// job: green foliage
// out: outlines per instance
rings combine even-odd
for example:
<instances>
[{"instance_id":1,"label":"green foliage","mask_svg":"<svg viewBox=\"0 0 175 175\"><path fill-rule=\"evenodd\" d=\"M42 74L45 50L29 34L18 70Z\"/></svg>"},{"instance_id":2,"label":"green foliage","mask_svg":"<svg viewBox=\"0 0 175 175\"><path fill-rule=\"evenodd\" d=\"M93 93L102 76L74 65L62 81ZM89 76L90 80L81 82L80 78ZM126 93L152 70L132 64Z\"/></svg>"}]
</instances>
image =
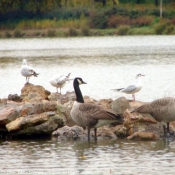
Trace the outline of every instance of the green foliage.
<instances>
[{"instance_id":1,"label":"green foliage","mask_svg":"<svg viewBox=\"0 0 175 175\"><path fill-rule=\"evenodd\" d=\"M70 28L68 32L68 36L77 36L78 34L77 30L73 28Z\"/></svg>"},{"instance_id":2,"label":"green foliage","mask_svg":"<svg viewBox=\"0 0 175 175\"><path fill-rule=\"evenodd\" d=\"M90 35L90 31L89 27L85 26L84 25L81 29L81 32L83 36L89 36Z\"/></svg>"},{"instance_id":3,"label":"green foliage","mask_svg":"<svg viewBox=\"0 0 175 175\"><path fill-rule=\"evenodd\" d=\"M123 25L123 26L118 27L117 34L120 35L127 35L128 32L130 28L131 27L127 25Z\"/></svg>"},{"instance_id":4,"label":"green foliage","mask_svg":"<svg viewBox=\"0 0 175 175\"><path fill-rule=\"evenodd\" d=\"M157 23L154 27L154 31L155 29L156 34L163 34L163 33L166 28L166 24L168 24L164 22L161 22Z\"/></svg>"},{"instance_id":5,"label":"green foliage","mask_svg":"<svg viewBox=\"0 0 175 175\"><path fill-rule=\"evenodd\" d=\"M9 31L5 31L5 35L7 38L11 38L12 36L12 35Z\"/></svg>"},{"instance_id":6,"label":"green foliage","mask_svg":"<svg viewBox=\"0 0 175 175\"><path fill-rule=\"evenodd\" d=\"M47 32L47 36L50 37L55 37L56 35L56 30L52 29L49 29Z\"/></svg>"},{"instance_id":7,"label":"green foliage","mask_svg":"<svg viewBox=\"0 0 175 175\"><path fill-rule=\"evenodd\" d=\"M24 34L20 31L22 30L16 29L14 32L14 37L17 38L22 37Z\"/></svg>"}]
</instances>

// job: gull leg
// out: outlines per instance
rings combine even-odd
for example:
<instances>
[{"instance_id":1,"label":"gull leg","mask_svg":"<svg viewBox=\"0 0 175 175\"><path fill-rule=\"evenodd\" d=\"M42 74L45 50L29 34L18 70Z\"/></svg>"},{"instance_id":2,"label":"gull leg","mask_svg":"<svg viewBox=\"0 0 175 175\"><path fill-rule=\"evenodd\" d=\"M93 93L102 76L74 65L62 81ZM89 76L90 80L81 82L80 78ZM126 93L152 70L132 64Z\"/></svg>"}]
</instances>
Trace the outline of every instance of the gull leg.
<instances>
[{"instance_id":1,"label":"gull leg","mask_svg":"<svg viewBox=\"0 0 175 175\"><path fill-rule=\"evenodd\" d=\"M135 94L132 94L133 100L134 102L135 100Z\"/></svg>"},{"instance_id":2,"label":"gull leg","mask_svg":"<svg viewBox=\"0 0 175 175\"><path fill-rule=\"evenodd\" d=\"M61 86L60 88L60 95L61 93Z\"/></svg>"}]
</instances>

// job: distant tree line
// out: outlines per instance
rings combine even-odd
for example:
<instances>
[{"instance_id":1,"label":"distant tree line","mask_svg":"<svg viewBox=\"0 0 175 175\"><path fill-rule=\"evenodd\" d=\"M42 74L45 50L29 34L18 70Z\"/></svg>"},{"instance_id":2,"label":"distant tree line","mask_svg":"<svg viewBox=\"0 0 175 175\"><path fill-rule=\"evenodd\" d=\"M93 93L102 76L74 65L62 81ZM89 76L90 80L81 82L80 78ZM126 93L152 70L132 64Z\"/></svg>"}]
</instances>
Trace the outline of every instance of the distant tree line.
<instances>
[{"instance_id":1,"label":"distant tree line","mask_svg":"<svg viewBox=\"0 0 175 175\"><path fill-rule=\"evenodd\" d=\"M129 3L132 4L144 4L142 3L149 4L155 4L155 7L159 5L161 0L0 0L0 20L1 24L2 22L25 19L38 19L45 18L49 18L55 14L58 16L59 12L62 13L62 16L71 16L67 14L64 14L67 12L63 12L63 9L68 9L68 13L72 7L80 10L75 10L77 11L83 11L84 15L86 16L87 12L86 14L87 9L93 8L96 7L101 7L101 8L108 5L115 6L119 4ZM174 0L162 0L164 4L168 4L169 3L174 2Z\"/></svg>"}]
</instances>

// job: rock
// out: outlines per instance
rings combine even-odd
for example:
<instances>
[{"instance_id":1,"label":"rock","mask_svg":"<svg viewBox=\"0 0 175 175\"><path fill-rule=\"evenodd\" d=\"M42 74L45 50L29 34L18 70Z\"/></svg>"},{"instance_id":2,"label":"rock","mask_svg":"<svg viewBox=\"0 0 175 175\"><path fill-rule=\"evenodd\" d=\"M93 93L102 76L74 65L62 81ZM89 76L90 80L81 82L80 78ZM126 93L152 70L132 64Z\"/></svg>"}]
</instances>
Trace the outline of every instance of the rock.
<instances>
[{"instance_id":1,"label":"rock","mask_svg":"<svg viewBox=\"0 0 175 175\"><path fill-rule=\"evenodd\" d=\"M111 129L106 126L104 126L97 129L97 135L98 139L117 139L117 137ZM93 131L91 134L93 137L95 136Z\"/></svg>"},{"instance_id":2,"label":"rock","mask_svg":"<svg viewBox=\"0 0 175 175\"><path fill-rule=\"evenodd\" d=\"M50 92L46 90L41 86L37 85L32 85L34 84L27 83L21 90L21 99L23 99L23 102L31 102L44 100L46 99L47 101L49 94L50 96Z\"/></svg>"},{"instance_id":3,"label":"rock","mask_svg":"<svg viewBox=\"0 0 175 175\"><path fill-rule=\"evenodd\" d=\"M128 128L127 128L123 125L118 125L116 126L111 128L114 134L118 137L127 137L129 134Z\"/></svg>"},{"instance_id":4,"label":"rock","mask_svg":"<svg viewBox=\"0 0 175 175\"><path fill-rule=\"evenodd\" d=\"M82 127L75 125L71 127L67 126L65 126L61 128L58 129L52 133L52 136L58 137L58 139L79 140L83 140L88 139L87 136L87 130L84 130ZM97 135L98 139L116 139L117 137L108 127L104 126L105 127L101 127L97 129ZM94 133L93 129L90 130L92 130L90 134L92 135L90 136L94 138Z\"/></svg>"},{"instance_id":5,"label":"rock","mask_svg":"<svg viewBox=\"0 0 175 175\"><path fill-rule=\"evenodd\" d=\"M132 139L141 140L156 140L157 138L155 134L150 132L136 132L132 135L127 137L127 139L128 139L132 140L130 139L134 140Z\"/></svg>"},{"instance_id":6,"label":"rock","mask_svg":"<svg viewBox=\"0 0 175 175\"><path fill-rule=\"evenodd\" d=\"M41 114L37 114L29 115L24 117L20 117L13 121L12 121L6 125L6 127L9 132L18 130L32 126L34 126L47 121L50 117L51 116L55 115L55 112L46 112Z\"/></svg>"},{"instance_id":7,"label":"rock","mask_svg":"<svg viewBox=\"0 0 175 175\"><path fill-rule=\"evenodd\" d=\"M52 111L56 111L57 109L57 102L53 101L50 101L44 100L40 102L31 103L27 103L23 105L20 111L21 116L23 116L35 114L39 114L45 112Z\"/></svg>"},{"instance_id":8,"label":"rock","mask_svg":"<svg viewBox=\"0 0 175 175\"><path fill-rule=\"evenodd\" d=\"M17 102L21 102L22 101L21 97L16 94L9 94L8 99L9 100L11 100Z\"/></svg>"},{"instance_id":9,"label":"rock","mask_svg":"<svg viewBox=\"0 0 175 175\"><path fill-rule=\"evenodd\" d=\"M76 98L74 91L72 92L66 92L66 94L52 93L48 96L48 99L51 101L57 101L62 104L66 103L71 100L75 100Z\"/></svg>"},{"instance_id":10,"label":"rock","mask_svg":"<svg viewBox=\"0 0 175 175\"><path fill-rule=\"evenodd\" d=\"M63 140L67 139L69 140L72 139L70 140L84 139L82 140L87 139L87 134L85 130L83 128L76 125L75 126L69 127L70 126L65 126L61 128L58 129L52 133L52 136L59 137L57 138Z\"/></svg>"},{"instance_id":11,"label":"rock","mask_svg":"<svg viewBox=\"0 0 175 175\"><path fill-rule=\"evenodd\" d=\"M5 108L4 106L4 108L0 110L0 126L4 126L11 121L16 119L18 116L19 115L16 109L13 107L6 106Z\"/></svg>"},{"instance_id":12,"label":"rock","mask_svg":"<svg viewBox=\"0 0 175 175\"><path fill-rule=\"evenodd\" d=\"M38 135L52 135L50 134L58 128L64 126L64 122L63 121L59 116L55 115L56 116L51 116L48 121L45 122L37 125L28 127L18 131L12 132L10 134L12 138L15 137L24 137L26 138L28 136L34 136L36 137Z\"/></svg>"},{"instance_id":13,"label":"rock","mask_svg":"<svg viewBox=\"0 0 175 175\"><path fill-rule=\"evenodd\" d=\"M119 114L123 114L125 111L125 110L130 108L130 105L128 100L124 97L121 97L117 99L111 103L111 109L117 113Z\"/></svg>"}]
</instances>

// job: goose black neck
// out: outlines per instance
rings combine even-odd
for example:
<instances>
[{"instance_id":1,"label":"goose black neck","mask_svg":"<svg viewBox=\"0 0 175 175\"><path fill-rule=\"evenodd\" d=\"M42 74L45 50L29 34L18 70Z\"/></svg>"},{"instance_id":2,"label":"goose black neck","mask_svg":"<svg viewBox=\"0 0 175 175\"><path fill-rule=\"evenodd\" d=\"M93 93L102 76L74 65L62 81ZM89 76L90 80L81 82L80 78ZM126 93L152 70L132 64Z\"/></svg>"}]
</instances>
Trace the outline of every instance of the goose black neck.
<instances>
[{"instance_id":1,"label":"goose black neck","mask_svg":"<svg viewBox=\"0 0 175 175\"><path fill-rule=\"evenodd\" d=\"M76 101L82 103L84 103L84 100L79 86L78 82L74 82L74 88L76 96Z\"/></svg>"}]
</instances>

